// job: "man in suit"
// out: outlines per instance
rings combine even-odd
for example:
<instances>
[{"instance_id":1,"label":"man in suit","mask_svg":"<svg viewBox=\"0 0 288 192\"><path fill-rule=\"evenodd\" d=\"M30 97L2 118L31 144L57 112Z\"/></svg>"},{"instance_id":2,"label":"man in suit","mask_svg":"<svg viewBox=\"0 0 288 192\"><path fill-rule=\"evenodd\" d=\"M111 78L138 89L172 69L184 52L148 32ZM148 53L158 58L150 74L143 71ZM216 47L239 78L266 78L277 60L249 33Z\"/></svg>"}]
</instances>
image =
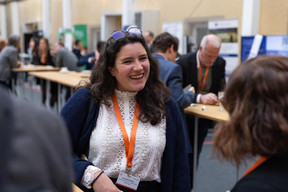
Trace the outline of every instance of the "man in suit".
<instances>
[{"instance_id":1,"label":"man in suit","mask_svg":"<svg viewBox=\"0 0 288 192\"><path fill-rule=\"evenodd\" d=\"M153 45L153 51L154 51L153 55L158 61L160 65L160 75L159 73L160 78L167 86L170 90L173 98L177 103L183 116L183 119L184 120L184 108L188 107L192 103L194 99L194 91L195 93L194 87L189 88L189 89L185 94L182 87L182 71L180 66L175 63L175 59L177 55L178 51L178 39L167 32L165 32L158 35L155 39ZM191 152L191 147L185 121L184 122L185 131L184 131L186 138L186 143L188 151Z\"/></svg>"},{"instance_id":2,"label":"man in suit","mask_svg":"<svg viewBox=\"0 0 288 192\"><path fill-rule=\"evenodd\" d=\"M224 90L225 82L225 67L226 63L224 59L218 56L220 49L221 45L221 41L216 35L210 34L203 37L198 51L195 53L191 53L181 56L177 62L182 68L183 76L183 87L190 85L194 86L196 92L194 102L196 103L209 104L213 105L218 102L217 97L218 91ZM207 134L208 128L212 127L212 121L205 119L200 118L198 124L198 158L202 148L203 142ZM186 115L186 120L190 137L190 141L194 142L194 118L190 115ZM190 172L191 178L193 173L193 154L191 154L189 158L190 162Z\"/></svg>"},{"instance_id":3,"label":"man in suit","mask_svg":"<svg viewBox=\"0 0 288 192\"><path fill-rule=\"evenodd\" d=\"M15 35L11 35L8 39L8 45L4 47L0 54L0 86L2 85L3 87L12 89L11 88L10 86L11 74L11 68L19 67L19 66L23 65L23 63L18 61L18 50L20 47L20 37Z\"/></svg>"},{"instance_id":4,"label":"man in suit","mask_svg":"<svg viewBox=\"0 0 288 192\"><path fill-rule=\"evenodd\" d=\"M72 192L72 186L73 172L71 162L71 150L69 136L67 129L64 123L57 114L42 107L30 104L17 98L5 91L0 87L0 151L1 155L0 162L0 191L10 192L43 191L51 192L62 191Z\"/></svg>"}]
</instances>

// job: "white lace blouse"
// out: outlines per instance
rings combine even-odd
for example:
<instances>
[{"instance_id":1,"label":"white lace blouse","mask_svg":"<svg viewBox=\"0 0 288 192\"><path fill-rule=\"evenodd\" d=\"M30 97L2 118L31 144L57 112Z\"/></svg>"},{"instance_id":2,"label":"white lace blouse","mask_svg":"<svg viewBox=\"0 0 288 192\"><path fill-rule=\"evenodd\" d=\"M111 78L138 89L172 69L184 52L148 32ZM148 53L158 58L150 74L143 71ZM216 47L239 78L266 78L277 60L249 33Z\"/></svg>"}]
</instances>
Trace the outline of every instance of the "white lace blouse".
<instances>
[{"instance_id":1,"label":"white lace blouse","mask_svg":"<svg viewBox=\"0 0 288 192\"><path fill-rule=\"evenodd\" d=\"M166 144L166 120L164 117L160 123L153 127L150 123L144 123L139 120L137 129L134 153L131 170L126 168L126 157L123 137L114 110L112 101L110 98L110 108L103 104L100 104L100 108L98 118L96 123L96 127L92 132L90 139L90 144L88 160L92 162L96 168L92 168L95 172L102 168L106 175L112 178L117 178L120 172L124 172L129 173L135 176L140 177L141 181L151 181L155 180L161 183L160 172L162 155ZM121 114L127 133L130 138L136 103L136 93L122 92L115 90ZM87 187L91 187L88 180L91 174L91 166L88 166L85 171L82 180L82 184Z\"/></svg>"}]
</instances>

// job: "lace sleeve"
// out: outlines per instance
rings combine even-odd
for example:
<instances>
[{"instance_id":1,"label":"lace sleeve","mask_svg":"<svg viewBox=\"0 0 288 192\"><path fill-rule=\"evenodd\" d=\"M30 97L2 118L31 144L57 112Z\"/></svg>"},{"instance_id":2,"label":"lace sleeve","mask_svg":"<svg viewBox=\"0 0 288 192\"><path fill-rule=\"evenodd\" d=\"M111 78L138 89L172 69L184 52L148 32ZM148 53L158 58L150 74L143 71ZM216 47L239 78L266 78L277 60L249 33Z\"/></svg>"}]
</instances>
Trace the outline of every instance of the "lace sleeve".
<instances>
[{"instance_id":1,"label":"lace sleeve","mask_svg":"<svg viewBox=\"0 0 288 192\"><path fill-rule=\"evenodd\" d=\"M94 166L90 165L85 169L85 171L82 178L81 184L87 188L90 189L93 187L91 185L94 180L95 179L97 175L96 173L102 170Z\"/></svg>"}]
</instances>

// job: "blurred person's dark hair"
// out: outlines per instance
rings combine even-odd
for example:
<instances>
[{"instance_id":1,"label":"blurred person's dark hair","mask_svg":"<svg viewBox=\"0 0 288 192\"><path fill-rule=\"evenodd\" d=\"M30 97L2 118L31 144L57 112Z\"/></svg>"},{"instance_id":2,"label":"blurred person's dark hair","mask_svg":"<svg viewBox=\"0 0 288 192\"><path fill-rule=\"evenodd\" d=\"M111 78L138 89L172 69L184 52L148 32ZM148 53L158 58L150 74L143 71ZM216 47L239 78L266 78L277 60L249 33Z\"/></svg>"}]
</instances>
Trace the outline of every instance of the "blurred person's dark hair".
<instances>
[{"instance_id":1,"label":"blurred person's dark hair","mask_svg":"<svg viewBox=\"0 0 288 192\"><path fill-rule=\"evenodd\" d=\"M97 44L97 50L100 54L101 52L101 51L103 48L105 44L105 41L98 41Z\"/></svg>"},{"instance_id":2,"label":"blurred person's dark hair","mask_svg":"<svg viewBox=\"0 0 288 192\"><path fill-rule=\"evenodd\" d=\"M75 39L74 45L77 46L78 46L81 41L82 40L77 39L76 41Z\"/></svg>"},{"instance_id":3,"label":"blurred person's dark hair","mask_svg":"<svg viewBox=\"0 0 288 192\"><path fill-rule=\"evenodd\" d=\"M60 41L56 43L62 47L65 47L64 43Z\"/></svg>"},{"instance_id":4,"label":"blurred person's dark hair","mask_svg":"<svg viewBox=\"0 0 288 192\"><path fill-rule=\"evenodd\" d=\"M177 52L178 50L179 42L178 38L175 38L174 36L167 32L165 32L156 36L153 43L153 52L160 52L165 53L167 49L169 49L173 44L173 50Z\"/></svg>"}]
</instances>

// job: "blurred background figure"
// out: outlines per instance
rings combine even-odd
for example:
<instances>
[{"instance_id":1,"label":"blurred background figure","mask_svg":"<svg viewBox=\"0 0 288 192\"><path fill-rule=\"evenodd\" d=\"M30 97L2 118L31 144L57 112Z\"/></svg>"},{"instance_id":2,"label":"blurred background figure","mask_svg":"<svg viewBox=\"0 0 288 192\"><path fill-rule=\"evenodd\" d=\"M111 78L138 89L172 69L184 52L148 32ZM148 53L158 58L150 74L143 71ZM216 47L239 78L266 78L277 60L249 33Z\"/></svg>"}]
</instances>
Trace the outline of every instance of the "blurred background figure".
<instances>
[{"instance_id":1,"label":"blurred background figure","mask_svg":"<svg viewBox=\"0 0 288 192\"><path fill-rule=\"evenodd\" d=\"M0 86L0 153L2 154L0 159L0 191L11 192L35 192L58 192L63 191L72 192L72 182L73 172L70 157L71 151L68 132L64 123L56 114L41 107L36 105L32 105L13 96L5 91Z\"/></svg>"},{"instance_id":2,"label":"blurred background figure","mask_svg":"<svg viewBox=\"0 0 288 192\"><path fill-rule=\"evenodd\" d=\"M30 63L34 62L33 61L33 58L35 54L37 54L39 42L38 39L39 38L33 37L31 38L30 39L27 51L27 53L30 58Z\"/></svg>"},{"instance_id":3,"label":"blurred background figure","mask_svg":"<svg viewBox=\"0 0 288 192\"><path fill-rule=\"evenodd\" d=\"M34 54L32 62L32 64L37 65L44 65L55 66L53 59L53 58L50 53L50 49L49 42L47 38L41 38L39 42L39 44L38 51ZM51 83L51 89L50 91L51 95L50 106L53 107L55 102L57 101L57 84L52 82ZM43 80L43 82L41 86L42 96L42 103L44 104L46 100L46 80ZM40 81L37 77L37 84L41 83L40 82Z\"/></svg>"},{"instance_id":4,"label":"blurred background figure","mask_svg":"<svg viewBox=\"0 0 288 192\"><path fill-rule=\"evenodd\" d=\"M247 160L247 157L255 156L259 156L259 160L251 167L237 183L230 192L253 192L257 191L266 192L270 191L285 192L288 188L288 176L287 178L288 169L288 104L287 100L288 96L288 58L281 56L263 56L246 61L237 67L230 77L225 90L223 104L230 116L229 121L217 124L214 140L214 151L221 159L225 159L238 166Z\"/></svg>"},{"instance_id":5,"label":"blurred background figure","mask_svg":"<svg viewBox=\"0 0 288 192\"><path fill-rule=\"evenodd\" d=\"M6 41L5 40L1 40L0 43L0 52L3 50L6 45Z\"/></svg>"},{"instance_id":6,"label":"blurred background figure","mask_svg":"<svg viewBox=\"0 0 288 192\"><path fill-rule=\"evenodd\" d=\"M75 40L74 46L72 51L76 56L78 60L80 59L84 56L85 56L86 53L85 48L84 48L81 40Z\"/></svg>"},{"instance_id":7,"label":"blurred background figure","mask_svg":"<svg viewBox=\"0 0 288 192\"><path fill-rule=\"evenodd\" d=\"M71 52L66 48L65 48L63 43L59 42L54 45L53 53L55 54L55 66L58 67L68 67L66 68L70 71L81 71L81 68L77 67L77 62L78 60L76 56L73 52Z\"/></svg>"},{"instance_id":8,"label":"blurred background figure","mask_svg":"<svg viewBox=\"0 0 288 192\"><path fill-rule=\"evenodd\" d=\"M0 86L3 86L7 88L11 89L11 68L18 67L19 67L24 64L18 60L18 50L20 47L20 37L16 35L11 35L8 39L8 43L1 52L0 55Z\"/></svg>"},{"instance_id":9,"label":"blurred background figure","mask_svg":"<svg viewBox=\"0 0 288 192\"><path fill-rule=\"evenodd\" d=\"M95 63L96 63L100 56L101 51L105 44L105 41L98 41L97 44L97 49L94 51L89 53L85 56L80 59L77 63L77 66L82 66L88 70L91 70Z\"/></svg>"},{"instance_id":10,"label":"blurred background figure","mask_svg":"<svg viewBox=\"0 0 288 192\"><path fill-rule=\"evenodd\" d=\"M150 31L148 31L144 33L144 38L147 44L151 51L152 51L152 47L154 39L154 33Z\"/></svg>"},{"instance_id":11,"label":"blurred background figure","mask_svg":"<svg viewBox=\"0 0 288 192\"><path fill-rule=\"evenodd\" d=\"M35 54L34 55L32 60L32 64L37 65L46 65L55 66L53 61L53 57L51 56L50 51L49 40L46 38L41 38L39 42L39 47Z\"/></svg>"}]
</instances>

